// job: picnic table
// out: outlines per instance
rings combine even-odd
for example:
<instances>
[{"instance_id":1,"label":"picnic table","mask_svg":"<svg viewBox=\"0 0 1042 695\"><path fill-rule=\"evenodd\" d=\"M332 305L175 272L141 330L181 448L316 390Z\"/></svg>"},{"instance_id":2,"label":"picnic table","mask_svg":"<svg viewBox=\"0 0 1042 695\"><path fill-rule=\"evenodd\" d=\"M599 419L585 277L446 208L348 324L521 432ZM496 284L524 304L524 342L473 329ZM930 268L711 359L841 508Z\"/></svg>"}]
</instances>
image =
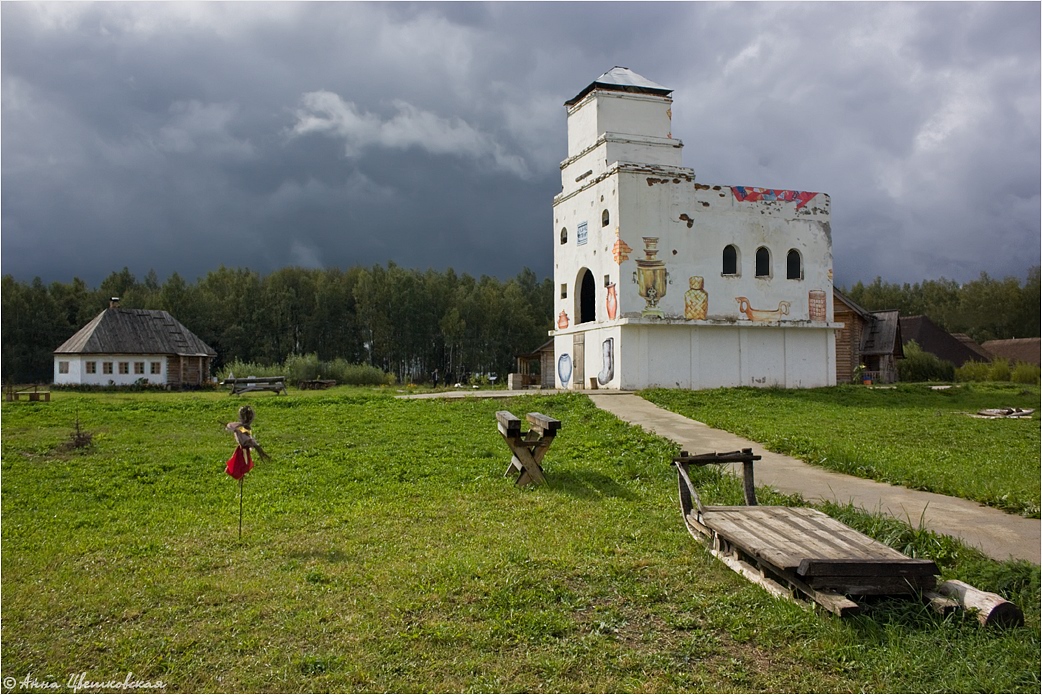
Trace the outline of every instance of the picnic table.
<instances>
[{"instance_id":1,"label":"picnic table","mask_svg":"<svg viewBox=\"0 0 1042 695\"><path fill-rule=\"evenodd\" d=\"M288 393L285 383L285 376L273 376L271 377L252 377L240 378L230 377L221 382L221 385L229 385L232 387L230 395L238 395L244 393L258 391L274 391L277 395L280 393Z\"/></svg>"},{"instance_id":2,"label":"picnic table","mask_svg":"<svg viewBox=\"0 0 1042 695\"><path fill-rule=\"evenodd\" d=\"M519 474L515 484L519 487L531 484L545 483L541 462L552 443L561 425L560 421L540 413L528 413L526 419L531 426L527 433L521 433L521 420L508 411L498 411L496 415L498 429L512 452L512 458L503 477L507 477L515 472Z\"/></svg>"}]
</instances>

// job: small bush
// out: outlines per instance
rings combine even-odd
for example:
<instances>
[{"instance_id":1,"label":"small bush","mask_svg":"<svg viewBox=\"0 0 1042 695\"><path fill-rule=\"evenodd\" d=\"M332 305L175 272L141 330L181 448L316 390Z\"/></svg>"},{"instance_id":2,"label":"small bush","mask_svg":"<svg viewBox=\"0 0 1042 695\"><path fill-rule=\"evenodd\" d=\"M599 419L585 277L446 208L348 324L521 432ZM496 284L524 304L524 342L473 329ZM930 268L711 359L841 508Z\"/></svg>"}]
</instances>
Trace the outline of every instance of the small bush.
<instances>
[{"instance_id":1,"label":"small bush","mask_svg":"<svg viewBox=\"0 0 1042 695\"><path fill-rule=\"evenodd\" d=\"M1042 369L1037 365L1022 362L1018 362L1014 368L1010 376L1010 380L1014 383L1027 384L1038 384L1042 376Z\"/></svg>"},{"instance_id":2,"label":"small bush","mask_svg":"<svg viewBox=\"0 0 1042 695\"><path fill-rule=\"evenodd\" d=\"M985 362L970 361L965 363L960 367L956 368L955 373L955 379L960 382L984 382L989 380L989 376L991 365Z\"/></svg>"},{"instance_id":3,"label":"small bush","mask_svg":"<svg viewBox=\"0 0 1042 695\"><path fill-rule=\"evenodd\" d=\"M903 347L905 358L898 361L899 381L906 382L949 381L955 380L955 368L953 364L921 349L915 341L910 341Z\"/></svg>"},{"instance_id":4,"label":"small bush","mask_svg":"<svg viewBox=\"0 0 1042 695\"><path fill-rule=\"evenodd\" d=\"M243 378L251 376L262 377L281 376L285 376L285 368L281 365L265 365L254 362L244 362L236 360L223 366L218 373L218 379L223 380L234 374L235 377Z\"/></svg>"},{"instance_id":5,"label":"small bush","mask_svg":"<svg viewBox=\"0 0 1042 695\"><path fill-rule=\"evenodd\" d=\"M989 381L1005 382L1009 381L1011 372L1009 362L1003 359L996 359L991 363L989 371Z\"/></svg>"}]
</instances>

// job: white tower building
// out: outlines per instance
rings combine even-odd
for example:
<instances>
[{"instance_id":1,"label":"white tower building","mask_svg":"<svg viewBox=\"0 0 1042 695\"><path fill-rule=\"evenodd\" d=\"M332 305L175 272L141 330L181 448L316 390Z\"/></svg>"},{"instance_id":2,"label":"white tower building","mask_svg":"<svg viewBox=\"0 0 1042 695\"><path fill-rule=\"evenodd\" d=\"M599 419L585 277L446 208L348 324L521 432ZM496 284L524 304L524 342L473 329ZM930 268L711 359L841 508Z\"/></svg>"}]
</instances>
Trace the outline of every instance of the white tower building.
<instances>
[{"instance_id":1,"label":"white tower building","mask_svg":"<svg viewBox=\"0 0 1042 695\"><path fill-rule=\"evenodd\" d=\"M828 195L818 193L696 183L694 171L681 165L682 144L671 133L671 90L618 66L597 79L567 103L568 157L561 163L562 191L554 200L554 233L557 330L553 330L557 387L633 389L657 386L697 389L737 385L815 387L835 384L835 331L842 325L833 323L832 260Z\"/></svg>"}]
</instances>

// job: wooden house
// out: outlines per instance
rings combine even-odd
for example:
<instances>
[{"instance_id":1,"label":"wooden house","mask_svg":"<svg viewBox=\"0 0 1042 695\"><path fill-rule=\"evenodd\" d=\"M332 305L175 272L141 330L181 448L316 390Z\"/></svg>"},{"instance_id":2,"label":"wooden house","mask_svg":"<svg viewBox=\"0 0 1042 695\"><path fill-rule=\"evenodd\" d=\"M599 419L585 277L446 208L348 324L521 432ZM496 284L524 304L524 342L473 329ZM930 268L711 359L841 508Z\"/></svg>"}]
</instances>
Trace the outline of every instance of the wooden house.
<instances>
[{"instance_id":1,"label":"wooden house","mask_svg":"<svg viewBox=\"0 0 1042 695\"><path fill-rule=\"evenodd\" d=\"M862 375L875 383L894 383L898 378L896 360L903 357L901 329L898 310L870 312L857 304L834 288L834 320L845 325L836 335L836 383L848 383L854 379L859 366L865 366Z\"/></svg>"},{"instance_id":2,"label":"wooden house","mask_svg":"<svg viewBox=\"0 0 1042 695\"><path fill-rule=\"evenodd\" d=\"M523 355L517 355L518 373L510 375L514 380L513 388L527 388L535 386L548 389L554 388L554 345L553 340L549 340L534 351Z\"/></svg>"},{"instance_id":3,"label":"wooden house","mask_svg":"<svg viewBox=\"0 0 1042 695\"><path fill-rule=\"evenodd\" d=\"M173 388L198 386L209 380L212 361L217 353L168 313L160 310L127 309L119 307L118 298L113 298L109 308L103 311L54 351L54 384L131 385L137 383L158 384Z\"/></svg>"}]
</instances>

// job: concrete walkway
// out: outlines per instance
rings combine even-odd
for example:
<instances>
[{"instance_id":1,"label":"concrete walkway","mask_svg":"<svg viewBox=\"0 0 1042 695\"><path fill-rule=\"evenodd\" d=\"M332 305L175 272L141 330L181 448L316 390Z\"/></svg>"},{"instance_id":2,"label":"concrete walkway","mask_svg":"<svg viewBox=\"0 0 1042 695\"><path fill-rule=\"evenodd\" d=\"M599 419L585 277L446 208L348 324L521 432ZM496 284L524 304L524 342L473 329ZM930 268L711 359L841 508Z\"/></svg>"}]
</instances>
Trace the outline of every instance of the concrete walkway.
<instances>
[{"instance_id":1,"label":"concrete walkway","mask_svg":"<svg viewBox=\"0 0 1042 695\"><path fill-rule=\"evenodd\" d=\"M671 440L690 453L724 452L750 448L763 457L755 466L755 479L758 486L770 486L786 494L796 493L809 501L822 500L853 504L871 513L884 513L917 527L921 523L927 528L938 533L956 537L997 560L1024 559L1039 565L1042 552L1041 520L1016 516L966 500L890 485L830 471L810 465L796 459L767 451L761 445L660 408L634 394L587 391L594 405L624 421ZM741 466L734 466L732 472L741 476Z\"/></svg>"}]
</instances>

